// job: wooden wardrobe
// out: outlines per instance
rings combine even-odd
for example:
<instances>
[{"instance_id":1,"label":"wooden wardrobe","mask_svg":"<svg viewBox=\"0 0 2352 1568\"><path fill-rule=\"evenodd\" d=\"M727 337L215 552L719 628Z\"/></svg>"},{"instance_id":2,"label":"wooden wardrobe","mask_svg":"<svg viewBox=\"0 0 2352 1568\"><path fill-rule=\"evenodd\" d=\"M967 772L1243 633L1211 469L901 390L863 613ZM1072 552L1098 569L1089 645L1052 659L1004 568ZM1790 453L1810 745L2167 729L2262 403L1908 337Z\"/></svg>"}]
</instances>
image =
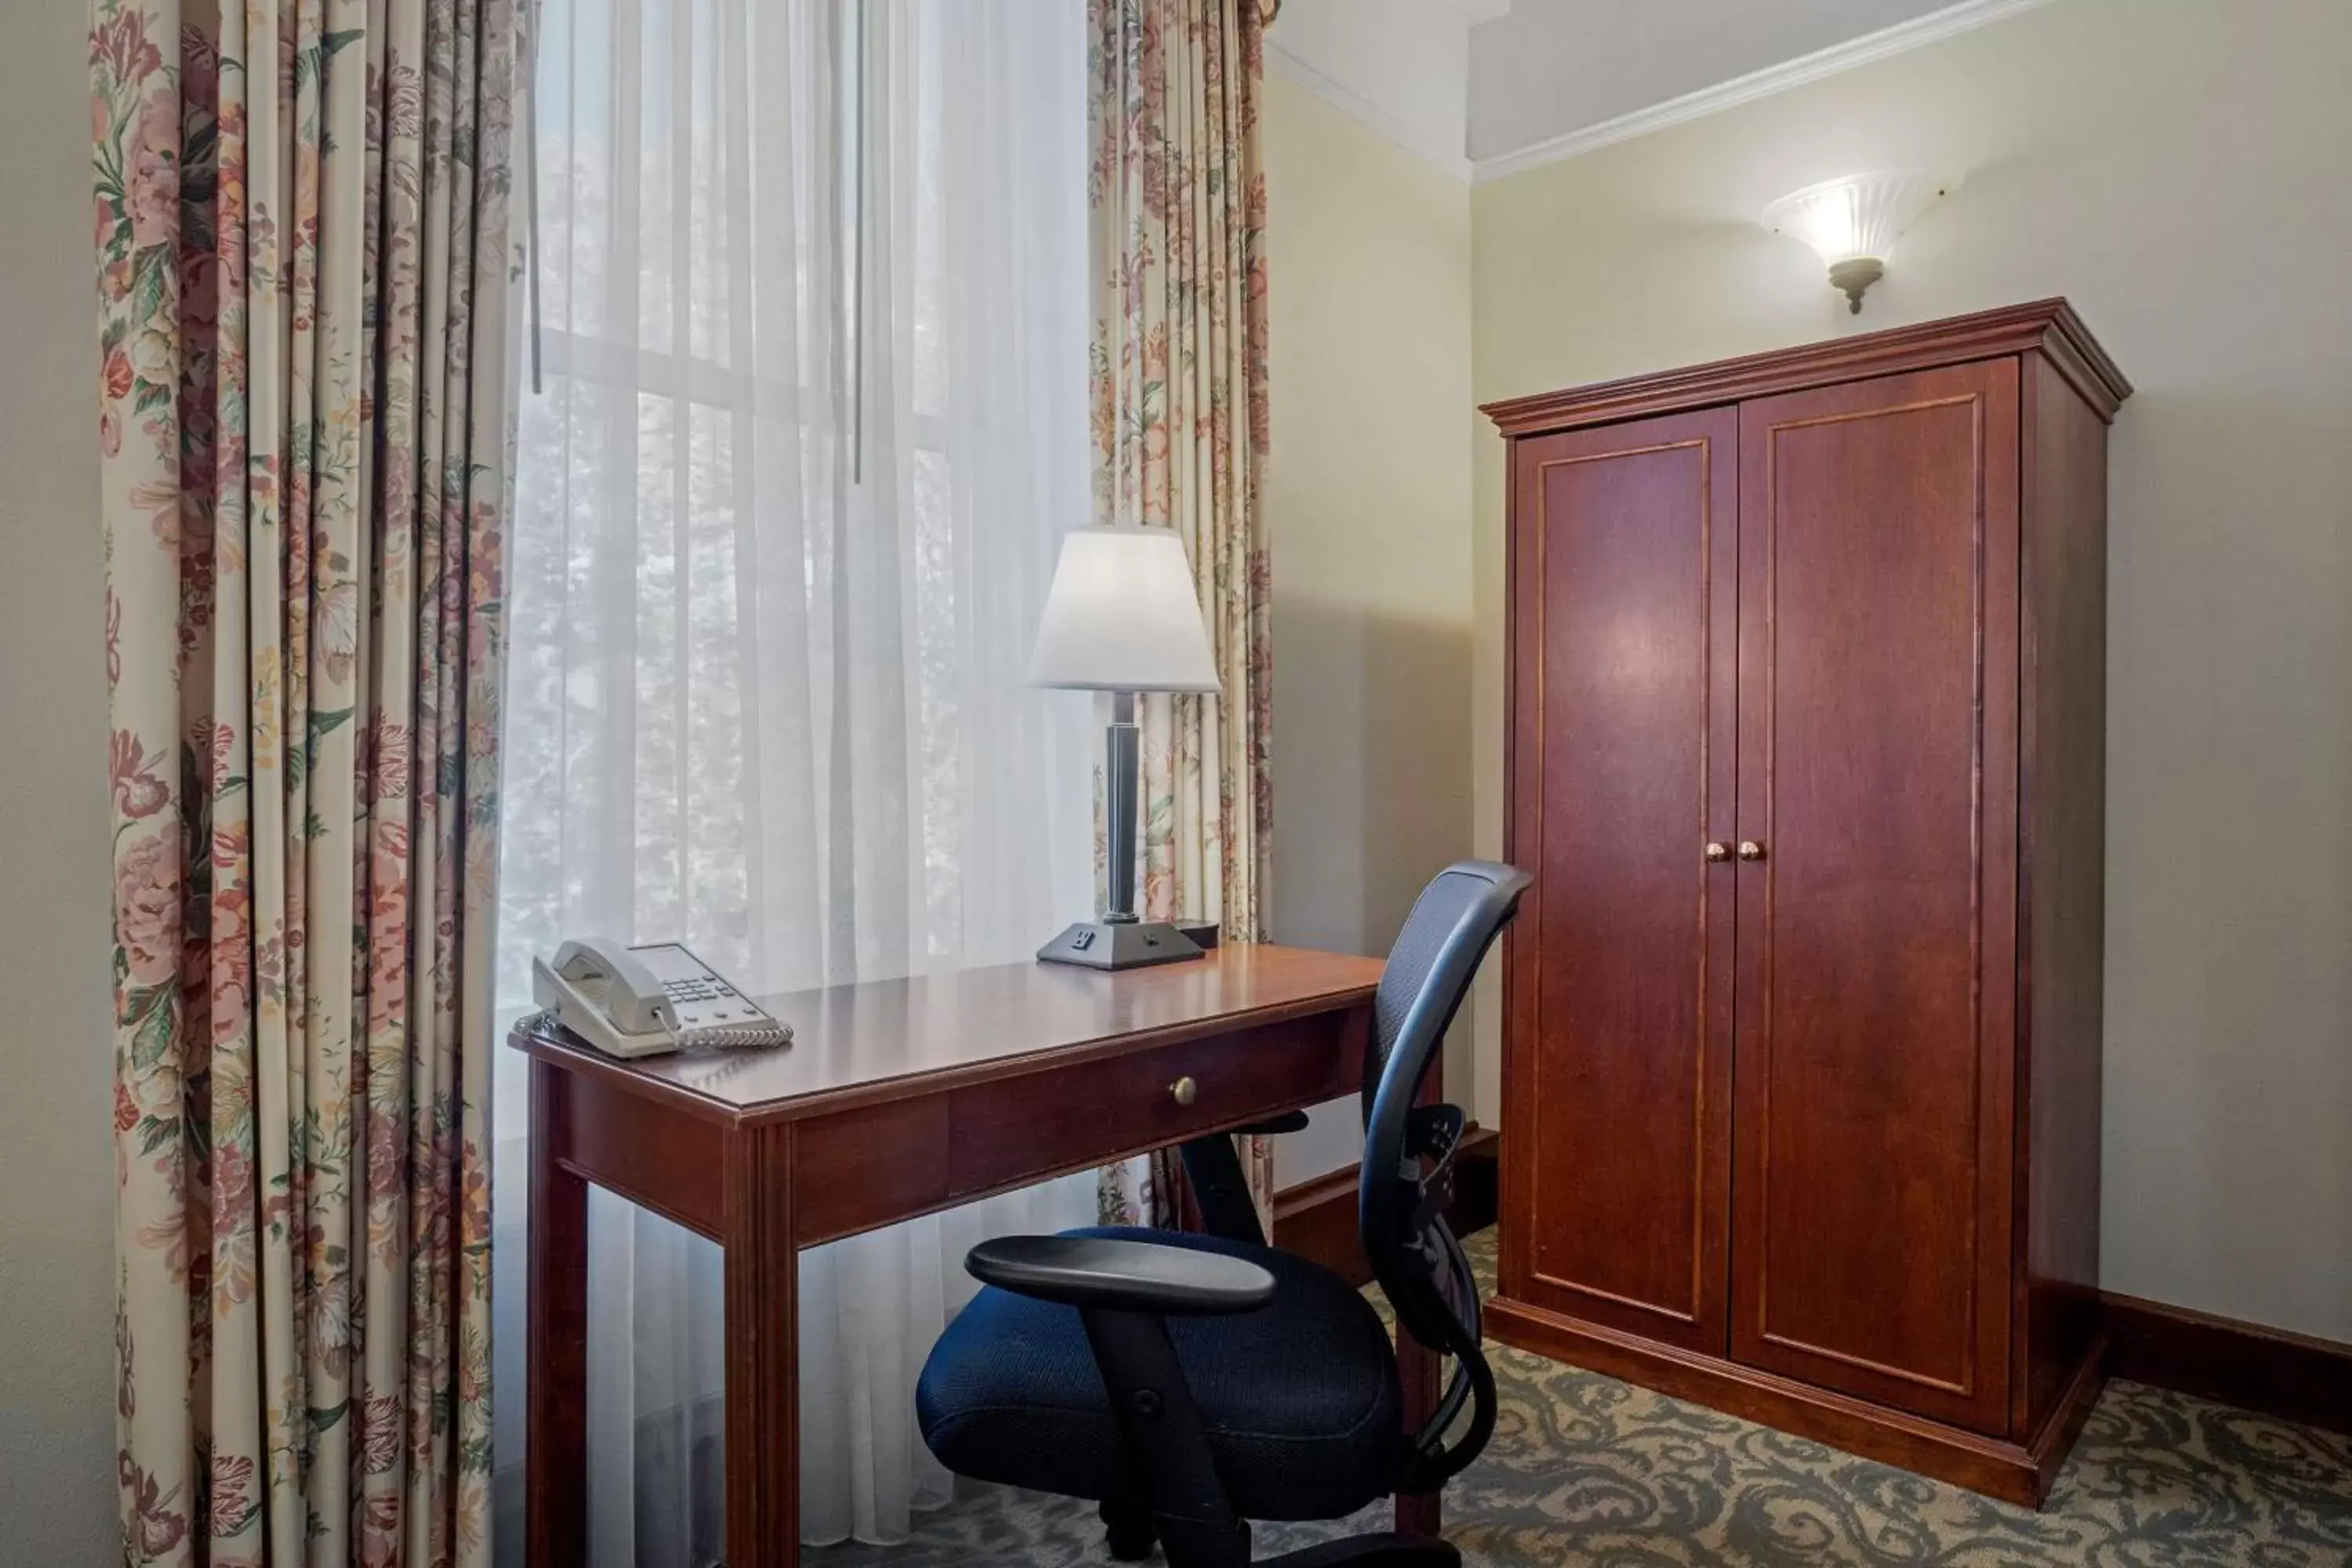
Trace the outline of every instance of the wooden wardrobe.
<instances>
[{"instance_id":1,"label":"wooden wardrobe","mask_svg":"<svg viewBox=\"0 0 2352 1568\"><path fill-rule=\"evenodd\" d=\"M1509 459L1507 857L1537 878L1507 939L1499 1291L1487 1321L1504 1341L2008 1499L2036 1504L2097 1392L2106 428L2130 387L2064 300L2050 301L1490 405Z\"/></svg>"}]
</instances>

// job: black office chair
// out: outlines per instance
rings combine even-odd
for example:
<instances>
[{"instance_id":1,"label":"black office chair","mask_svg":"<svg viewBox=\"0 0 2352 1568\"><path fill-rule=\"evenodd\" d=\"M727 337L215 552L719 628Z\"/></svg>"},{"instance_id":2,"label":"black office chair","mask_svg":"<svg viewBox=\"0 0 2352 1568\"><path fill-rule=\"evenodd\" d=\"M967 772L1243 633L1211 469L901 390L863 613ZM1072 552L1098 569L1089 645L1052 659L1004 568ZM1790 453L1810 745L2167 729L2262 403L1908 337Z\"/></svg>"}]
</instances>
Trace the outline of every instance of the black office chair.
<instances>
[{"instance_id":1,"label":"black office chair","mask_svg":"<svg viewBox=\"0 0 2352 1568\"><path fill-rule=\"evenodd\" d=\"M1377 993L1362 1096L1366 1137L1359 1206L1363 1247L1404 1332L1456 1363L1449 1390L1419 1432L1405 1432L1397 1365L1389 1336L1366 1298L1328 1269L1265 1246L1229 1136L1199 1139L1182 1151L1209 1236L1111 1227L992 1240L971 1249L966 1268L986 1285L939 1340L918 1384L918 1418L930 1449L950 1469L976 1479L1099 1501L1115 1558L1139 1561L1160 1541L1172 1568L1243 1568L1253 1562L1246 1521L1340 1519L1387 1494L1434 1491L1481 1452L1495 1427L1496 1386L1482 1351L1478 1297L1471 1268L1443 1215L1452 1196L1451 1158L1465 1122L1457 1106L1413 1102L1483 956L1513 913L1529 878L1508 866L1465 860L1441 872L1422 893L1397 940ZM1460 1554L1444 1541L1379 1533L1282 1554L1264 1567L1455 1568ZM1458 1439L1444 1436L1466 1404L1472 1417ZM1295 1130L1305 1119L1292 1116L1263 1130Z\"/></svg>"}]
</instances>

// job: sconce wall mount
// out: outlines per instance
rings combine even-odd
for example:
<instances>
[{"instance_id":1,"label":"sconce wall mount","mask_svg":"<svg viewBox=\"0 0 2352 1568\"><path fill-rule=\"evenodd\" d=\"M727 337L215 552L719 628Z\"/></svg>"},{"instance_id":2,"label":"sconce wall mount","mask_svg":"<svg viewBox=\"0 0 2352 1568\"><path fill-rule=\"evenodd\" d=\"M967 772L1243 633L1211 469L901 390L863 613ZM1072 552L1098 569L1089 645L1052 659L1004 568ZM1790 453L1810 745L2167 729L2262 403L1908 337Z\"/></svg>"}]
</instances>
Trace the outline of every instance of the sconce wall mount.
<instances>
[{"instance_id":1,"label":"sconce wall mount","mask_svg":"<svg viewBox=\"0 0 2352 1568\"><path fill-rule=\"evenodd\" d=\"M1845 294L1850 303L1850 314L1859 314L1864 292L1885 275L1885 265L1879 258L1864 257L1832 263L1828 270L1832 285Z\"/></svg>"}]
</instances>

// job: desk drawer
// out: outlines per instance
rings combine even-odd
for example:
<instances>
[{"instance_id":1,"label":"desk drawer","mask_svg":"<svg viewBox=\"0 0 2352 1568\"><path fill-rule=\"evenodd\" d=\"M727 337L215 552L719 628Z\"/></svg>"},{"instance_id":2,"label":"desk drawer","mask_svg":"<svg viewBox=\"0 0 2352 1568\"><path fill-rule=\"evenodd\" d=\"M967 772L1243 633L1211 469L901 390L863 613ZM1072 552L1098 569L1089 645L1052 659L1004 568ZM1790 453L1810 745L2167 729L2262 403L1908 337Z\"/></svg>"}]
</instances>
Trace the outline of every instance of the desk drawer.
<instances>
[{"instance_id":1,"label":"desk drawer","mask_svg":"<svg viewBox=\"0 0 2352 1568\"><path fill-rule=\"evenodd\" d=\"M1366 1013L1322 1015L1074 1064L1054 1065L917 1098L859 1108L803 1121L797 1131L796 1231L803 1245L815 1244L1056 1175L1178 1143L1192 1136L1346 1095L1360 1083ZM1181 1102L1173 1087L1189 1077L1194 1086L1190 1105Z\"/></svg>"},{"instance_id":2,"label":"desk drawer","mask_svg":"<svg viewBox=\"0 0 2352 1568\"><path fill-rule=\"evenodd\" d=\"M1180 1142L1192 1136L1346 1094L1356 1083L1361 1068L1343 1065L1342 1030L1335 1018L1320 1016L968 1088L954 1095L950 1111L950 1177L955 1194L977 1194ZM1180 1103L1174 1086L1189 1077L1194 1088L1191 1105Z\"/></svg>"}]
</instances>

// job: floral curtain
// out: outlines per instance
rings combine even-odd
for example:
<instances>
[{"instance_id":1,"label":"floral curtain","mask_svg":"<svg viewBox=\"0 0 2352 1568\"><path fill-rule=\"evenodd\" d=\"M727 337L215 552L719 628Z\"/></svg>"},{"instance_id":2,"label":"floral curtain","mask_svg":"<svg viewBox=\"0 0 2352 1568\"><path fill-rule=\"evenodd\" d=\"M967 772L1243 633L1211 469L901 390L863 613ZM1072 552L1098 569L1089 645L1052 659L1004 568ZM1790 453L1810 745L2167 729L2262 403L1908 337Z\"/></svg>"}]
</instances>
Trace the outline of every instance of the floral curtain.
<instances>
[{"instance_id":1,"label":"floral curtain","mask_svg":"<svg viewBox=\"0 0 2352 1568\"><path fill-rule=\"evenodd\" d=\"M112 792L121 1528L126 1563L485 1563L489 1420L486 1112L497 792L500 549L509 466L508 160L518 0L95 0L91 35Z\"/></svg>"},{"instance_id":2,"label":"floral curtain","mask_svg":"<svg viewBox=\"0 0 2352 1568\"><path fill-rule=\"evenodd\" d=\"M1227 942L1262 939L1271 809L1267 742L1271 696L1267 547L1258 503L1267 447L1265 195L1259 149L1258 108L1265 11L1258 0L1093 0L1090 191L1097 303L1091 357L1097 521L1175 528L1186 543L1223 682L1219 698L1149 696L1141 702L1143 797L1140 883L1146 918L1218 921ZM1165 1219L1175 1184L1165 1167L1148 1181L1124 1175L1107 1187L1105 1208L1117 1217ZM1246 1163L1263 1221L1270 1209L1273 1163L1266 1140L1250 1139Z\"/></svg>"}]
</instances>

